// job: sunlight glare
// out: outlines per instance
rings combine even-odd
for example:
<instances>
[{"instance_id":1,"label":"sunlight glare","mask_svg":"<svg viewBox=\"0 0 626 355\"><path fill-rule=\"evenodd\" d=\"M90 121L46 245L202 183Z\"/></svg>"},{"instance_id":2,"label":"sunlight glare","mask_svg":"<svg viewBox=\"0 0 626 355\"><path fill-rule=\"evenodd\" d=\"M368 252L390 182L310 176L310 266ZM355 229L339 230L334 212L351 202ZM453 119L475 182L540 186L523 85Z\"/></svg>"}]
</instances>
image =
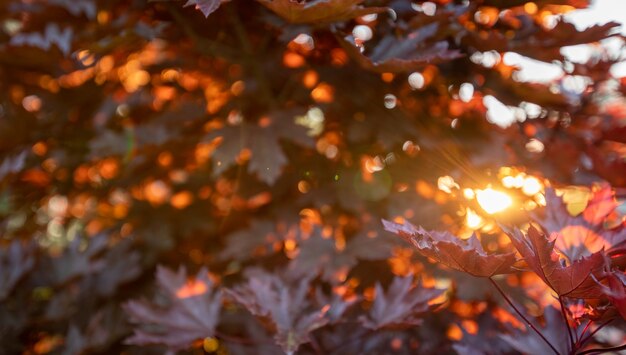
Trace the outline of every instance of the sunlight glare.
<instances>
[{"instance_id":1,"label":"sunlight glare","mask_svg":"<svg viewBox=\"0 0 626 355\"><path fill-rule=\"evenodd\" d=\"M475 230L481 227L483 223L483 220L476 212L469 208L466 208L466 218L465 222L468 228Z\"/></svg>"},{"instance_id":2,"label":"sunlight glare","mask_svg":"<svg viewBox=\"0 0 626 355\"><path fill-rule=\"evenodd\" d=\"M526 178L525 177L522 187L522 191L525 195L530 196L532 196L538 193L542 190L542 185L540 181L535 177L530 176Z\"/></svg>"},{"instance_id":3,"label":"sunlight glare","mask_svg":"<svg viewBox=\"0 0 626 355\"><path fill-rule=\"evenodd\" d=\"M502 211L506 209L512 205L512 199L506 194L489 187L483 190L476 190L476 197L479 204L488 214L494 214Z\"/></svg>"}]
</instances>

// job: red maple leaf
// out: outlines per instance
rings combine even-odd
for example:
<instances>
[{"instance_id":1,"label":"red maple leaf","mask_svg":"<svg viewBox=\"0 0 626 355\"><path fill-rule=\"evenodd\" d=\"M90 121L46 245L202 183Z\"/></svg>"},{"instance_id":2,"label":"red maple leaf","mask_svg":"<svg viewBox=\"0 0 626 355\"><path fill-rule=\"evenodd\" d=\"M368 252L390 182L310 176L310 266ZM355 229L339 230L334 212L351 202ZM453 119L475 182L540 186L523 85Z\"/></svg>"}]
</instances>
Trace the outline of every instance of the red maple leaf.
<instances>
[{"instance_id":1,"label":"red maple leaf","mask_svg":"<svg viewBox=\"0 0 626 355\"><path fill-rule=\"evenodd\" d=\"M474 234L468 240L462 240L448 232L442 231L427 231L420 227L416 227L407 222L404 224L399 224L383 220L383 224L386 230L399 235L411 243L423 255L434 259L454 269L462 271L478 277L490 277L494 275L512 272L511 267L516 261L514 253L496 254L487 254L483 248L480 242Z\"/></svg>"},{"instance_id":2,"label":"red maple leaf","mask_svg":"<svg viewBox=\"0 0 626 355\"><path fill-rule=\"evenodd\" d=\"M620 315L626 320L626 275L623 271L615 270L608 271L608 266L607 271L603 274L606 278L608 285L603 285L598 282L604 293Z\"/></svg>"},{"instance_id":3,"label":"red maple leaf","mask_svg":"<svg viewBox=\"0 0 626 355\"><path fill-rule=\"evenodd\" d=\"M558 233L553 233L550 238L531 225L526 236L517 229L508 234L514 246L520 253L532 271L536 273L540 278L560 296L589 299L602 297L602 292L598 285L593 281L592 273L604 264L603 250L595 253L588 257L582 257L571 261L570 265L565 265L565 260L560 258L554 248L555 243Z\"/></svg>"}]
</instances>

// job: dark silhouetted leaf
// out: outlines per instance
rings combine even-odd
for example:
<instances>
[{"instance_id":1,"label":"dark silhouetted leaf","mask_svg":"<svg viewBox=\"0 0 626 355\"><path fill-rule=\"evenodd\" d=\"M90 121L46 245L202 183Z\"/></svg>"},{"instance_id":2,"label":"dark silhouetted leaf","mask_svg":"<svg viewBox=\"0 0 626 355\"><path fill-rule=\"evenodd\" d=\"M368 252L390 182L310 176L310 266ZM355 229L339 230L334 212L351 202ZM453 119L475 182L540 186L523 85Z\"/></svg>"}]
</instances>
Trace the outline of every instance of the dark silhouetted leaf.
<instances>
[{"instance_id":1,"label":"dark silhouetted leaf","mask_svg":"<svg viewBox=\"0 0 626 355\"><path fill-rule=\"evenodd\" d=\"M285 139L304 146L308 147L313 145L313 140L306 136L306 128L294 123L293 116L289 116L283 112L278 112L273 116L275 120L279 120L283 122L273 122L266 126L261 127L253 124L243 123L238 126L228 126L207 135L208 140L218 138L221 142L212 156L214 175L220 174L234 164L242 150L246 149L251 154L248 166L249 171L256 174L260 180L270 185L274 184L282 173L282 169L288 162L278 139Z\"/></svg>"},{"instance_id":2,"label":"dark silhouetted leaf","mask_svg":"<svg viewBox=\"0 0 626 355\"><path fill-rule=\"evenodd\" d=\"M241 261L249 259L261 253L269 252L276 241L281 241L280 235L277 231L273 222L264 220L260 221L255 220L251 224L249 228L238 231L229 235L227 239L227 245L220 254L220 258L225 259L235 259Z\"/></svg>"},{"instance_id":3,"label":"dark silhouetted leaf","mask_svg":"<svg viewBox=\"0 0 626 355\"><path fill-rule=\"evenodd\" d=\"M194 6L198 10L199 10L203 13L206 18L212 13L218 9L221 4L221 0L187 0L184 6Z\"/></svg>"},{"instance_id":4,"label":"dark silhouetted leaf","mask_svg":"<svg viewBox=\"0 0 626 355\"><path fill-rule=\"evenodd\" d=\"M60 284L67 282L75 278L89 275L102 270L105 265L104 261L97 257L106 250L109 235L102 233L90 238L87 242L87 247L84 248L84 240L77 236L68 246L61 255L48 259L48 271L53 278L55 283Z\"/></svg>"},{"instance_id":5,"label":"dark silhouetted leaf","mask_svg":"<svg viewBox=\"0 0 626 355\"><path fill-rule=\"evenodd\" d=\"M291 23L308 23L312 24L329 23L343 21L370 14L385 12L388 9L380 7L363 7L359 5L364 0L315 0L306 2L289 0L258 0L262 4Z\"/></svg>"},{"instance_id":6,"label":"dark silhouetted leaf","mask_svg":"<svg viewBox=\"0 0 626 355\"><path fill-rule=\"evenodd\" d=\"M215 289L215 285L209 277L206 269L200 270L194 279L188 280L185 269L181 267L177 274L163 267L158 267L156 275L157 283L167 300L167 304L163 305L145 301L130 301L123 305L133 323L138 323L141 327L135 328L134 333L126 342L133 344L159 344L164 345L173 350L182 350L190 347L195 340L213 336L218 320L221 307L222 296L221 291Z\"/></svg>"},{"instance_id":7,"label":"dark silhouetted leaf","mask_svg":"<svg viewBox=\"0 0 626 355\"><path fill-rule=\"evenodd\" d=\"M355 265L357 260L346 249L338 251L333 238L323 238L317 229L310 237L299 244L299 252L289 265L290 271L303 277L312 273L320 273L322 278L326 280L344 279L351 267Z\"/></svg>"},{"instance_id":8,"label":"dark silhouetted leaf","mask_svg":"<svg viewBox=\"0 0 626 355\"><path fill-rule=\"evenodd\" d=\"M25 245L18 241L14 241L5 248L0 249L0 301L4 300L9 295L16 284L27 273L34 267L34 261L33 248Z\"/></svg>"},{"instance_id":9,"label":"dark silhouetted leaf","mask_svg":"<svg viewBox=\"0 0 626 355\"><path fill-rule=\"evenodd\" d=\"M296 281L288 281L276 275L259 270L252 270L249 274L247 285L238 286L228 292L236 301L242 305L252 314L270 320L276 329L275 340L287 353L293 353L303 344L310 341L310 333L328 323L329 319L326 314L331 307L325 306L317 306L310 301L307 296L310 284L310 278L302 278Z\"/></svg>"},{"instance_id":10,"label":"dark silhouetted leaf","mask_svg":"<svg viewBox=\"0 0 626 355\"><path fill-rule=\"evenodd\" d=\"M408 72L418 70L426 64L455 59L461 56L460 52L453 50L448 50L448 44L445 40L425 45L424 42L435 35L438 29L438 23L433 23L416 30L409 34L403 39L397 39L391 35L389 35L381 40L368 57L361 53L361 51L357 48L353 37L349 36L343 39L339 39L342 46L353 60L365 69L376 72L381 73L389 72L393 73L402 72Z\"/></svg>"},{"instance_id":11,"label":"dark silhouetted leaf","mask_svg":"<svg viewBox=\"0 0 626 355\"><path fill-rule=\"evenodd\" d=\"M376 294L371 308L367 315L360 318L361 323L366 327L372 329L379 329L385 327L408 327L417 325L421 323L420 316L436 306L428 303L443 293L444 290L429 288L423 288L420 284L414 285L412 276L406 277L395 277L385 293L382 286L378 283L376 285Z\"/></svg>"},{"instance_id":12,"label":"dark silhouetted leaf","mask_svg":"<svg viewBox=\"0 0 626 355\"><path fill-rule=\"evenodd\" d=\"M49 50L52 45L56 45L64 55L68 55L71 49L71 43L73 36L73 30L70 28L64 28L63 30L55 23L47 24L44 34L38 33L20 33L12 37L9 43L14 46L30 46L39 48L43 50Z\"/></svg>"}]
</instances>

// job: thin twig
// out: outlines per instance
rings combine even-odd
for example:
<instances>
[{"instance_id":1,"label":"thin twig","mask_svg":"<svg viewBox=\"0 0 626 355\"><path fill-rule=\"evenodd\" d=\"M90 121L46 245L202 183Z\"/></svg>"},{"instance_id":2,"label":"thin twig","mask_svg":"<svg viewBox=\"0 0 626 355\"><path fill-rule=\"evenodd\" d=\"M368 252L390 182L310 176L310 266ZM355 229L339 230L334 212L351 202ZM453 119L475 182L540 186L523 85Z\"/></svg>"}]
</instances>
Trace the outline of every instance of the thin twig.
<instances>
[{"instance_id":1,"label":"thin twig","mask_svg":"<svg viewBox=\"0 0 626 355\"><path fill-rule=\"evenodd\" d=\"M576 355L582 355L596 353L603 353L613 351L617 351L626 349L626 344L624 344L619 346L606 348L601 348L589 349L581 352Z\"/></svg>"},{"instance_id":2,"label":"thin twig","mask_svg":"<svg viewBox=\"0 0 626 355\"><path fill-rule=\"evenodd\" d=\"M567 331L570 343L570 349L574 349L575 344L573 338L572 333L567 317L565 305L561 296L559 296L558 299L560 304L561 310Z\"/></svg>"},{"instance_id":3,"label":"thin twig","mask_svg":"<svg viewBox=\"0 0 626 355\"><path fill-rule=\"evenodd\" d=\"M599 326L589 334L581 340L579 346L581 347L587 342L600 330L605 326L612 322L615 319L609 319L609 320L604 322L604 323Z\"/></svg>"},{"instance_id":4,"label":"thin twig","mask_svg":"<svg viewBox=\"0 0 626 355\"><path fill-rule=\"evenodd\" d=\"M553 351L555 354L560 355L560 354L557 350L545 337L520 311L512 302L509 298L491 277L488 278L494 286L506 301L514 310L526 323L532 330L534 330Z\"/></svg>"},{"instance_id":5,"label":"thin twig","mask_svg":"<svg viewBox=\"0 0 626 355\"><path fill-rule=\"evenodd\" d=\"M592 323L593 322L589 319L587 322L587 323L580 334L580 338L578 334L577 333L577 338L575 346L578 347L579 344L582 340L584 335Z\"/></svg>"}]
</instances>

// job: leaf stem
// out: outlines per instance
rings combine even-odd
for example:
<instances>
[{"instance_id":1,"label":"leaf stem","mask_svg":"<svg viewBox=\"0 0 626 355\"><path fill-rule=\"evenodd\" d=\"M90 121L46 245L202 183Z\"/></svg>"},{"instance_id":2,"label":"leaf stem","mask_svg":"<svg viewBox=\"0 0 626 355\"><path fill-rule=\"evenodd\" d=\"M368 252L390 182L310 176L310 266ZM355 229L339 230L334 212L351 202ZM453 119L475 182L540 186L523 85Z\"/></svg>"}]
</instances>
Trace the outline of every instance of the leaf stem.
<instances>
[{"instance_id":1,"label":"leaf stem","mask_svg":"<svg viewBox=\"0 0 626 355\"><path fill-rule=\"evenodd\" d=\"M612 351L617 351L626 349L626 343L622 345L613 347L605 348L601 348L589 349L581 352L576 355L582 355L596 353L602 353Z\"/></svg>"},{"instance_id":2,"label":"leaf stem","mask_svg":"<svg viewBox=\"0 0 626 355\"><path fill-rule=\"evenodd\" d=\"M581 339L579 346L581 347L593 337L593 335L594 335L605 326L609 324L609 323L613 321L613 319L611 319L603 323L594 330L589 334L585 337Z\"/></svg>"},{"instance_id":3,"label":"leaf stem","mask_svg":"<svg viewBox=\"0 0 626 355\"><path fill-rule=\"evenodd\" d=\"M570 328L569 323L567 318L566 309L565 305L561 296L558 297L561 309L561 313L563 316L564 323L567 330L568 335L570 343L569 349L573 350L575 345L572 333L572 329Z\"/></svg>"},{"instance_id":4,"label":"leaf stem","mask_svg":"<svg viewBox=\"0 0 626 355\"><path fill-rule=\"evenodd\" d=\"M535 331L548 346L552 349L555 354L560 355L556 348L550 343L540 331L528 320L514 304L499 286L493 279L492 277L488 277L490 281L506 301L513 309L526 323L531 329Z\"/></svg>"},{"instance_id":5,"label":"leaf stem","mask_svg":"<svg viewBox=\"0 0 626 355\"><path fill-rule=\"evenodd\" d=\"M580 334L580 338L579 339L577 334L577 338L575 346L578 346L579 344L582 340L584 335L590 326L592 322L590 319L587 322L587 323Z\"/></svg>"}]
</instances>

